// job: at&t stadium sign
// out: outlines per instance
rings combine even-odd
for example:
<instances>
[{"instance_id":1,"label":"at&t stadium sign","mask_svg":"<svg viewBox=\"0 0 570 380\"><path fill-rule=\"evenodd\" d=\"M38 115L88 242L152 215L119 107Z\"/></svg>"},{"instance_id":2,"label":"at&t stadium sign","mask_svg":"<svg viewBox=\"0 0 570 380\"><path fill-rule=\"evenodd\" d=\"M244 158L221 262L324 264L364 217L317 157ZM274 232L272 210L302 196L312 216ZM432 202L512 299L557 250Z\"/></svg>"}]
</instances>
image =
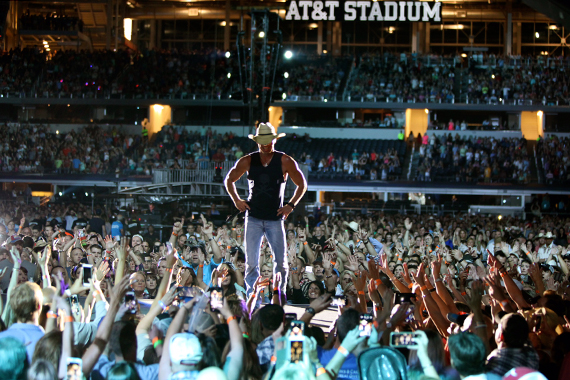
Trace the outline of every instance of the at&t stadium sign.
<instances>
[{"instance_id":1,"label":"at&t stadium sign","mask_svg":"<svg viewBox=\"0 0 570 380\"><path fill-rule=\"evenodd\" d=\"M441 22L442 2L408 1L347 1L327 0L321 1L301 0L295 1L291 0L289 4L285 19L290 20L321 21L377 21L424 22Z\"/></svg>"}]
</instances>

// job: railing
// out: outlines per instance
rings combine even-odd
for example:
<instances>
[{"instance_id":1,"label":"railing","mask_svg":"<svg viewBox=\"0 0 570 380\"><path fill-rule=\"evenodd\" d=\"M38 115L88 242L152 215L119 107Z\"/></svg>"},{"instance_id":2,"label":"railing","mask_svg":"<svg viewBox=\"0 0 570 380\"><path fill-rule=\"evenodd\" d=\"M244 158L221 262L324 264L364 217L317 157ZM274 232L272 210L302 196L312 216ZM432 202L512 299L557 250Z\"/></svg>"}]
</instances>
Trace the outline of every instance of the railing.
<instances>
[{"instance_id":1,"label":"railing","mask_svg":"<svg viewBox=\"0 0 570 380\"><path fill-rule=\"evenodd\" d=\"M325 102L332 101L330 102L336 101L336 92L335 94L319 95L289 95L284 97L283 100L286 101L310 101Z\"/></svg>"},{"instance_id":2,"label":"railing","mask_svg":"<svg viewBox=\"0 0 570 380\"><path fill-rule=\"evenodd\" d=\"M348 95L345 99L349 102L372 102L401 103L433 103L440 104L444 103L453 104L455 103L455 95L453 95L449 98L445 98L434 96L427 96L424 98L416 97L408 99L401 97L379 96L370 94L368 95L360 96L356 96Z\"/></svg>"},{"instance_id":3,"label":"railing","mask_svg":"<svg viewBox=\"0 0 570 380\"><path fill-rule=\"evenodd\" d=\"M218 163L209 161L205 162L195 162L196 166L196 169L185 169L189 161L190 160L184 159L180 161L180 165L183 169L190 170L214 170L218 167L222 167L222 172L226 173L234 166L235 162L231 161L226 161ZM167 165L171 165L174 163L173 159L171 163L167 161Z\"/></svg>"},{"instance_id":4,"label":"railing","mask_svg":"<svg viewBox=\"0 0 570 380\"><path fill-rule=\"evenodd\" d=\"M505 105L528 106L537 105L552 106L567 105L564 101L562 105L559 99L544 99L540 100L526 99L515 99L491 98L486 100L482 100L478 98L470 98L468 94L466 96L466 103L469 104L497 105Z\"/></svg>"},{"instance_id":5,"label":"railing","mask_svg":"<svg viewBox=\"0 0 570 380\"><path fill-rule=\"evenodd\" d=\"M570 59L567 57L556 57L548 56L528 57L510 56L504 57L491 55L485 56L477 54L470 55L470 58L461 58L460 56L450 57L445 57L434 55L417 56L413 54L402 55L383 55L371 56L369 60L381 60L387 63L401 62L405 61L413 63L421 63L422 66L432 67L441 66L447 66L452 67L461 64L462 61L469 59L473 60L476 67L484 68L491 67L524 68L538 65L543 67L560 68L570 68Z\"/></svg>"},{"instance_id":6,"label":"railing","mask_svg":"<svg viewBox=\"0 0 570 380\"><path fill-rule=\"evenodd\" d=\"M174 169L157 169L153 171L153 183L156 184L164 183L183 182L196 182L209 183L214 181L215 172L211 170L196 170Z\"/></svg>"},{"instance_id":7,"label":"railing","mask_svg":"<svg viewBox=\"0 0 570 380\"><path fill-rule=\"evenodd\" d=\"M33 89L29 91L4 90L0 93L0 97L9 98L29 98L64 99L123 99L142 100L146 99L151 100L155 99L174 100L178 99L183 100L231 100L231 94L217 94L212 96L209 94L190 94L186 93L176 94L113 94L108 91L87 92L79 94L49 91L39 92L39 93Z\"/></svg>"},{"instance_id":8,"label":"railing","mask_svg":"<svg viewBox=\"0 0 570 380\"><path fill-rule=\"evenodd\" d=\"M153 184L176 183L214 183L216 174L214 170L197 170L175 169L155 169L153 172ZM247 179L245 174L235 184L239 186L247 186ZM221 177L216 179L223 180L227 174L227 170L222 170Z\"/></svg>"}]
</instances>

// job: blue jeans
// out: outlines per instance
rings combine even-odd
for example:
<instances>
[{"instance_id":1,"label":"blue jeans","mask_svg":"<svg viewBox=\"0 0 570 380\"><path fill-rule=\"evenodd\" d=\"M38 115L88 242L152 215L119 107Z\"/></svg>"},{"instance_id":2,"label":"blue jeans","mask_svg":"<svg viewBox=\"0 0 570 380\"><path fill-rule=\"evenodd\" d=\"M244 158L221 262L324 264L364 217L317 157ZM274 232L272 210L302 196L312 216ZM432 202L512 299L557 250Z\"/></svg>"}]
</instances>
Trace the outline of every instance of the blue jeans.
<instances>
[{"instance_id":1,"label":"blue jeans","mask_svg":"<svg viewBox=\"0 0 570 380\"><path fill-rule=\"evenodd\" d=\"M259 265L260 247L263 235L265 235L273 254L273 276L277 273L281 273L281 293L285 294L288 276L288 263L285 256L286 248L286 241L284 224L284 220L263 220L248 216L245 221L244 233L246 257L246 267L245 278L247 294L249 296L253 290L253 286L260 274Z\"/></svg>"}]
</instances>

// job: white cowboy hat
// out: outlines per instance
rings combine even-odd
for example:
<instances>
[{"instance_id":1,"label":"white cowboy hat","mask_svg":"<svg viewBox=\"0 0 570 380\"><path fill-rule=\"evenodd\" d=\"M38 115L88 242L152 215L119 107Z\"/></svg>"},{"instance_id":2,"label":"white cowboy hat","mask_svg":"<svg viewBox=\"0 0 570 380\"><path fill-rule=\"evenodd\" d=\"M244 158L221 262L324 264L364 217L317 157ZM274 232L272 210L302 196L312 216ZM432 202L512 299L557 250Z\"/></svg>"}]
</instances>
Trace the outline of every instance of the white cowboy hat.
<instances>
[{"instance_id":1,"label":"white cowboy hat","mask_svg":"<svg viewBox=\"0 0 570 380\"><path fill-rule=\"evenodd\" d=\"M358 223L354 222L356 221L352 221L349 223L344 222L344 226L345 225L353 231L355 232L358 231L359 227Z\"/></svg>"},{"instance_id":2,"label":"white cowboy hat","mask_svg":"<svg viewBox=\"0 0 570 380\"><path fill-rule=\"evenodd\" d=\"M550 239L554 238L554 234L553 236L552 232L549 231L549 233L548 231L544 237L547 239L549 239L550 237Z\"/></svg>"},{"instance_id":3,"label":"white cowboy hat","mask_svg":"<svg viewBox=\"0 0 570 380\"><path fill-rule=\"evenodd\" d=\"M268 123L260 123L258 127L255 135L249 134L248 137L260 145L265 145L270 144L273 140L278 139L285 136L285 133L276 134L275 127Z\"/></svg>"}]
</instances>

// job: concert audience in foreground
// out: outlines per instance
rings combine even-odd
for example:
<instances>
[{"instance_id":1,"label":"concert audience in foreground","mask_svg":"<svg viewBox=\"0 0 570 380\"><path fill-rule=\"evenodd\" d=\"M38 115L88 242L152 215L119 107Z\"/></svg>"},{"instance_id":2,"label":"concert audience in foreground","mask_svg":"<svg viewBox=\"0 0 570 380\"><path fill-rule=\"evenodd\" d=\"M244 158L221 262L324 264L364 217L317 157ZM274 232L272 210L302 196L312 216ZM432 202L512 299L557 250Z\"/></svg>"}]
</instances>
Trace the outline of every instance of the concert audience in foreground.
<instances>
[{"instance_id":1,"label":"concert audience in foreground","mask_svg":"<svg viewBox=\"0 0 570 380\"><path fill-rule=\"evenodd\" d=\"M421 181L439 181L443 180L472 183L481 182L500 182L505 183L509 182L523 184L530 183L530 157L527 150L527 141L523 138L508 138L496 139L492 137L472 137L463 139L457 134L454 139L450 134L442 137L432 136L428 134L418 137L418 149L420 158L415 179Z\"/></svg>"},{"instance_id":2,"label":"concert audience in foreground","mask_svg":"<svg viewBox=\"0 0 570 380\"><path fill-rule=\"evenodd\" d=\"M0 250L1 288L8 295L2 309L2 329L0 333L1 377L13 379L52 379L65 377L74 368L74 358L82 358L82 374L91 379L226 379L261 379L266 372L269 379L307 378L367 379L376 371L378 377L421 379L518 379L523 373L536 371L529 379L567 379L570 375L570 305L568 278L569 221L549 215L497 219L476 215L390 215L380 212L358 215L291 215L287 225L288 279L273 276L272 250L263 242L259 278L250 295L244 289L245 262L242 220L215 226L208 219L189 223L191 210L172 210L172 228L165 228L161 239L155 228L138 224L138 211L128 214L115 208L90 208L77 204L45 206L5 203L0 204L0 239L6 242ZM295 317L303 323L284 321L284 295L290 304L311 305ZM334 324L325 326L318 314L331 307L332 300L344 303ZM399 352L389 346L411 340L414 344ZM279 282L287 280L287 294L279 295ZM87 280L84 264L92 266L92 277ZM223 298L218 305L212 292L222 292ZM402 339L390 333L415 332ZM369 313L372 321L369 325L359 317ZM358 326L369 327L369 332L362 334Z\"/></svg>"}]
</instances>

